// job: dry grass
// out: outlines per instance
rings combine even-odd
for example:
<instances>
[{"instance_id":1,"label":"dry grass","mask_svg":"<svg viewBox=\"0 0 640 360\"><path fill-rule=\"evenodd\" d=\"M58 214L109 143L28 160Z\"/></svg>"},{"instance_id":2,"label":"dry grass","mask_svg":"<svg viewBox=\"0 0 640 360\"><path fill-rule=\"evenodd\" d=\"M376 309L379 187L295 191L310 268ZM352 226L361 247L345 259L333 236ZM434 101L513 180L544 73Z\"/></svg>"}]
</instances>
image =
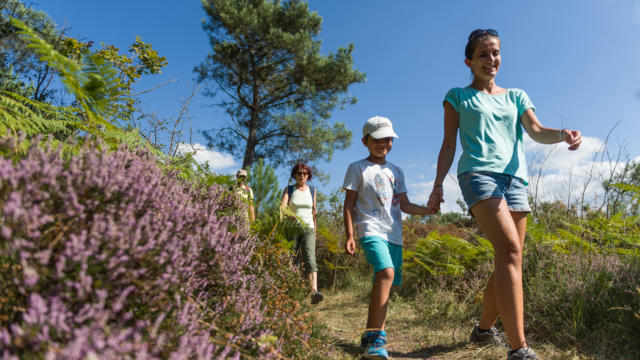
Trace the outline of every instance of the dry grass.
<instances>
[{"instance_id":1,"label":"dry grass","mask_svg":"<svg viewBox=\"0 0 640 360\"><path fill-rule=\"evenodd\" d=\"M469 344L468 337L472 324L455 326L445 321L434 321L429 325L429 320L420 315L422 312L414 305L415 301L420 301L420 295L409 302L398 296L392 296L389 307L386 326L389 340L388 349L392 359L435 359L439 360L470 359L506 359L506 349L497 347L479 347ZM318 317L326 326L326 336L328 340L325 350L328 359L358 359L360 351L359 346L359 338L365 326L368 300L368 283L364 282L350 289L338 291L326 291L325 301L313 308ZM561 351L548 344L535 344L535 349L541 359L554 360L590 360L595 358L580 356L574 351Z\"/></svg>"}]
</instances>

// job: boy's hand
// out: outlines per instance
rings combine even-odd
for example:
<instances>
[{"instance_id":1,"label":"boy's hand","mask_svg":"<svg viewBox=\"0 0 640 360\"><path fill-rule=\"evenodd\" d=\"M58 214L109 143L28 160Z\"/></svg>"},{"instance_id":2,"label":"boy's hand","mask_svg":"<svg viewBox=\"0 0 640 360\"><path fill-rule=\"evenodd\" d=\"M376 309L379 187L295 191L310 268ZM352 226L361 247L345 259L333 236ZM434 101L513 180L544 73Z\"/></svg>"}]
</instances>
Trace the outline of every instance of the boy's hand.
<instances>
[{"instance_id":1,"label":"boy's hand","mask_svg":"<svg viewBox=\"0 0 640 360\"><path fill-rule=\"evenodd\" d=\"M355 242L352 236L349 238L348 238L345 244L345 252L350 255L354 255L355 251Z\"/></svg>"}]
</instances>

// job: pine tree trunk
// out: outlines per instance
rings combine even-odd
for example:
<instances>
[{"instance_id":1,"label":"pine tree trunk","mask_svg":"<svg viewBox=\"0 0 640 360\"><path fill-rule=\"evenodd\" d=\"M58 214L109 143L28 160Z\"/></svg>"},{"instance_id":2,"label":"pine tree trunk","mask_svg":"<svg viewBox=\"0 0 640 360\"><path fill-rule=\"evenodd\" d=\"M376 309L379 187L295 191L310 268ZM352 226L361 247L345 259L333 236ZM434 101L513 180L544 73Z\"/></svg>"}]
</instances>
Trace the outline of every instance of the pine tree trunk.
<instances>
[{"instance_id":1,"label":"pine tree trunk","mask_svg":"<svg viewBox=\"0 0 640 360\"><path fill-rule=\"evenodd\" d=\"M258 122L259 116L258 112L254 109L251 113L251 119L249 127L249 132L247 140L247 145L243 162L242 168L247 169L251 167L255 159L255 148L257 144L257 133L259 121Z\"/></svg>"}]
</instances>

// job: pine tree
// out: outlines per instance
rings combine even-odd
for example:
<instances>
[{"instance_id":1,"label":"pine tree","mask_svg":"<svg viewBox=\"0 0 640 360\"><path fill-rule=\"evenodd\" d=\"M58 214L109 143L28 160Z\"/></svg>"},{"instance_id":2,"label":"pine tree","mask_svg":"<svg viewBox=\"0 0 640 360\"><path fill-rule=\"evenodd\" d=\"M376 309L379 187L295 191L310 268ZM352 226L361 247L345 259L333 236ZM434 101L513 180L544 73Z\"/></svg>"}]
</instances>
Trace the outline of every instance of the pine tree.
<instances>
[{"instance_id":1,"label":"pine tree","mask_svg":"<svg viewBox=\"0 0 640 360\"><path fill-rule=\"evenodd\" d=\"M267 158L275 167L300 158L310 161L320 159L330 160L335 149L344 149L350 145L351 133L343 124L329 122L330 112L337 106L355 103L356 99L346 93L351 84L365 81L365 75L353 68L352 44L327 55L320 54L320 41L317 37L321 29L322 18L315 12L310 11L306 2L299 0L274 1L268 0L203 0L203 6L209 18L203 26L209 37L213 52L195 69L199 81L211 85L204 95L216 98L229 117L230 122L228 126L203 132L210 145L243 158L243 168L250 167L258 158Z\"/></svg>"}]
</instances>

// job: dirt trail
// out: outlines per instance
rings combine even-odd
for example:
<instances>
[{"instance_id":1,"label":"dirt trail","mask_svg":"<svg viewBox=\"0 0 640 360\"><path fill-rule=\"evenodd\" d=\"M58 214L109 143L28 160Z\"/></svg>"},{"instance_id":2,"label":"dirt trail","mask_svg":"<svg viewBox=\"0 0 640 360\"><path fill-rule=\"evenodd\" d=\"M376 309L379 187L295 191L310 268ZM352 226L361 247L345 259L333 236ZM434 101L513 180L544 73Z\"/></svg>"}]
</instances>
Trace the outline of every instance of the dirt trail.
<instances>
[{"instance_id":1,"label":"dirt trail","mask_svg":"<svg viewBox=\"0 0 640 360\"><path fill-rule=\"evenodd\" d=\"M438 360L471 359L506 359L506 349L495 347L477 347L468 343L469 328L430 328L420 316L413 305L399 300L390 302L388 311L386 328L389 342L387 348L392 359L431 359ZM327 327L326 332L329 337L330 342L327 346L326 350L328 359L360 359L359 339L366 321L368 299L364 296L349 292L325 292L325 301L314 307L318 317ZM536 346L535 350L542 359L575 360L590 358L577 356L572 352L561 352L551 346Z\"/></svg>"}]
</instances>

